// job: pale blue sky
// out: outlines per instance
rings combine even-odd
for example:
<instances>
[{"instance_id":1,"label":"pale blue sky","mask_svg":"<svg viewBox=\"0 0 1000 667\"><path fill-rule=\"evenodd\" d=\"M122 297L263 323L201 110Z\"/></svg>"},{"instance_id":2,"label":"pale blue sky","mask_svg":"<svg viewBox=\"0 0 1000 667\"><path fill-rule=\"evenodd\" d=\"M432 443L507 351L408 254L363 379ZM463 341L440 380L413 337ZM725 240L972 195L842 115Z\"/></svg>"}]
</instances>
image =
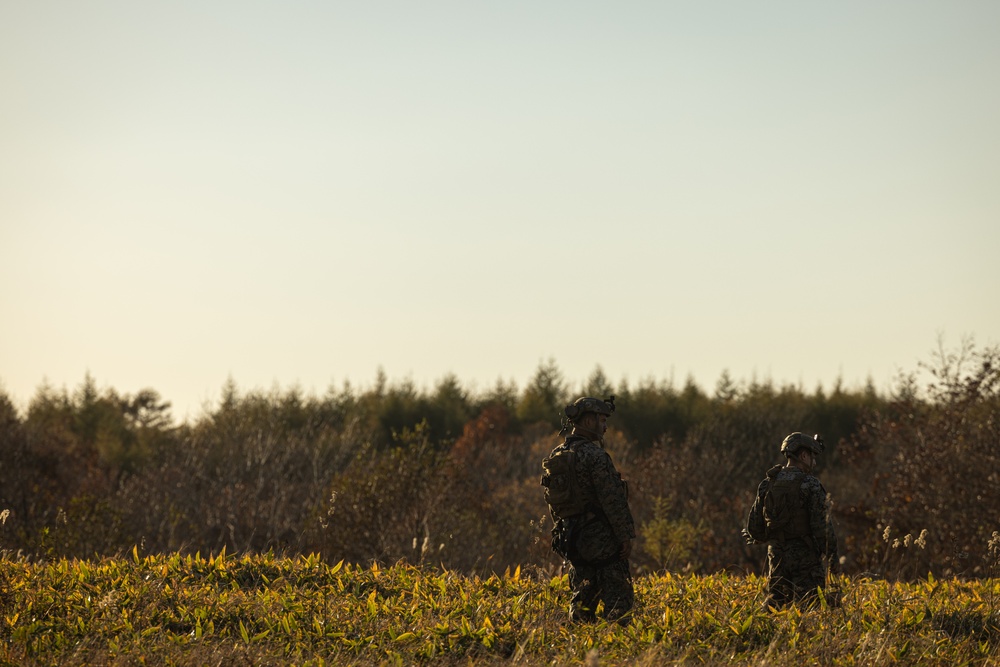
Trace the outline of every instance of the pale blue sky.
<instances>
[{"instance_id":1,"label":"pale blue sky","mask_svg":"<svg viewBox=\"0 0 1000 667\"><path fill-rule=\"evenodd\" d=\"M725 368L736 378L829 387L835 379L887 389L898 370L915 370L942 336L954 346L965 335L984 345L1000 343L1000 3L994 2L299 2L42 2L0 2L0 384L23 407L41 383L74 389L89 370L99 385L130 393L151 386L173 403L179 419L215 402L228 376L243 390L292 387L321 394L332 384L371 385L378 370L429 389L448 372L479 391L502 379L524 386L540 362L552 357L575 386L600 365L613 381L694 377L709 392Z\"/></svg>"}]
</instances>

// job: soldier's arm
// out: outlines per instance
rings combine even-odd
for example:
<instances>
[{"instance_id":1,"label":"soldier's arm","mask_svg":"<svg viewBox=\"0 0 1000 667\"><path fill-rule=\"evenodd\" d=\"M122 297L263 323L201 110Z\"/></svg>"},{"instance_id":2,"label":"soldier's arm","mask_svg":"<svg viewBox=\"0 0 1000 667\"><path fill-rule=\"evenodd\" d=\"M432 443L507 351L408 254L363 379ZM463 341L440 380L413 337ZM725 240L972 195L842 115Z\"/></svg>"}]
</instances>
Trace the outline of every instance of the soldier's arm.
<instances>
[{"instance_id":1,"label":"soldier's arm","mask_svg":"<svg viewBox=\"0 0 1000 667\"><path fill-rule=\"evenodd\" d=\"M819 481L814 478L810 480L809 501L810 531L822 555L837 558L837 542L832 520L831 510L832 510L826 490Z\"/></svg>"},{"instance_id":2,"label":"soldier's arm","mask_svg":"<svg viewBox=\"0 0 1000 667\"><path fill-rule=\"evenodd\" d=\"M628 504L624 485L607 452L602 452L600 456L595 459L591 474L591 480L600 506L611 525L617 539L622 543L635 538L634 522Z\"/></svg>"}]
</instances>

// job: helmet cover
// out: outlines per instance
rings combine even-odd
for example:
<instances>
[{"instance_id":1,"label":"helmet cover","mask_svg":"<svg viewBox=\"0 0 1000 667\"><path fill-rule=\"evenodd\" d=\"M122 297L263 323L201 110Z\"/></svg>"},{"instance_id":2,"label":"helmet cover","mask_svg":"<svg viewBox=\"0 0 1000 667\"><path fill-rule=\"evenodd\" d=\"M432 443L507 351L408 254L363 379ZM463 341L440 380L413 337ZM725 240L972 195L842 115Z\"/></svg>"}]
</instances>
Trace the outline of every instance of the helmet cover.
<instances>
[{"instance_id":1,"label":"helmet cover","mask_svg":"<svg viewBox=\"0 0 1000 667\"><path fill-rule=\"evenodd\" d=\"M591 412L611 416L615 410L614 401L616 397L612 396L607 399L601 399L590 397L581 397L575 400L572 404L565 407L564 412L567 418L575 422L585 414Z\"/></svg>"},{"instance_id":2,"label":"helmet cover","mask_svg":"<svg viewBox=\"0 0 1000 667\"><path fill-rule=\"evenodd\" d=\"M788 455L793 454L803 448L808 448L813 454L818 455L822 453L824 449L824 444L822 439L818 433L811 437L799 432L793 432L784 439L781 445L780 453Z\"/></svg>"}]
</instances>

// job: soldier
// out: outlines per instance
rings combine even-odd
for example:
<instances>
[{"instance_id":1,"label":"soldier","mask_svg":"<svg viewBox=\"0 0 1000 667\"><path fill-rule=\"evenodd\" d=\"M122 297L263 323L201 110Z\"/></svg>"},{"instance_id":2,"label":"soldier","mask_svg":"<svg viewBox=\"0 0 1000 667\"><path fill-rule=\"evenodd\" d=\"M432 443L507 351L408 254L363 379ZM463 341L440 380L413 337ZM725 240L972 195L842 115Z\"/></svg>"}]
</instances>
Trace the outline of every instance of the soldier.
<instances>
[{"instance_id":1,"label":"soldier","mask_svg":"<svg viewBox=\"0 0 1000 667\"><path fill-rule=\"evenodd\" d=\"M604 435L607 429L607 420L615 410L613 396L606 400L582 397L565 408L566 419L560 435L570 434L543 462L542 484L553 521L553 549L570 563L569 579L573 594L570 607L570 620L589 622L595 620L599 601L604 603L603 618L625 624L635 599L629 567L629 559L635 534L633 518L629 509L627 487L604 448Z\"/></svg>"},{"instance_id":2,"label":"soldier","mask_svg":"<svg viewBox=\"0 0 1000 667\"><path fill-rule=\"evenodd\" d=\"M828 559L831 572L838 567L837 544L827 492L813 473L818 456L824 449L823 440L817 435L811 438L800 432L793 432L783 440L780 451L786 458L786 464L776 466L767 471L766 477L759 485L756 499L748 517L746 534L750 542L766 542L768 546L768 596L765 605L776 610L796 600L815 601L817 593L824 588L826 576L823 559ZM839 599L831 590L824 595L830 605L839 604Z\"/></svg>"}]
</instances>

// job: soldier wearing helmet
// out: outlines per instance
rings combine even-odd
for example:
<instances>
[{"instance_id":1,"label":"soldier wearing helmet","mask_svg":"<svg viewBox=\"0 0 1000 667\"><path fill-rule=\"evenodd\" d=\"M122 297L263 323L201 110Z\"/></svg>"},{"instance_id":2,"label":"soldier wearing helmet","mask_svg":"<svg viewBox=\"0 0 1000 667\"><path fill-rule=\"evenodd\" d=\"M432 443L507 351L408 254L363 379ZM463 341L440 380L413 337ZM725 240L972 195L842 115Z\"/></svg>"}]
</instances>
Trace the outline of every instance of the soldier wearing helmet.
<instances>
[{"instance_id":1,"label":"soldier wearing helmet","mask_svg":"<svg viewBox=\"0 0 1000 667\"><path fill-rule=\"evenodd\" d=\"M818 592L825 587L827 569L822 561L827 560L832 571L838 567L837 542L831 515L831 505L827 492L813 473L817 463L817 456L824 451L824 443L818 434L811 437L795 431L783 440L780 450L786 459L785 465L771 468L759 486L751 518L756 510L761 514L764 535L754 535L768 544L768 607L777 609L797 600L814 601ZM824 594L829 603L837 604L836 596L828 592Z\"/></svg>"},{"instance_id":2,"label":"soldier wearing helmet","mask_svg":"<svg viewBox=\"0 0 1000 667\"><path fill-rule=\"evenodd\" d=\"M628 503L627 486L604 447L604 438L608 419L615 411L614 396L605 400L583 396L566 407L562 434L567 436L543 462L542 484L553 521L553 549L570 563L569 578L573 594L570 607L571 620L588 622L596 620L599 602L603 602L603 617L625 624L634 602L634 594L628 561L636 531Z\"/></svg>"}]
</instances>

